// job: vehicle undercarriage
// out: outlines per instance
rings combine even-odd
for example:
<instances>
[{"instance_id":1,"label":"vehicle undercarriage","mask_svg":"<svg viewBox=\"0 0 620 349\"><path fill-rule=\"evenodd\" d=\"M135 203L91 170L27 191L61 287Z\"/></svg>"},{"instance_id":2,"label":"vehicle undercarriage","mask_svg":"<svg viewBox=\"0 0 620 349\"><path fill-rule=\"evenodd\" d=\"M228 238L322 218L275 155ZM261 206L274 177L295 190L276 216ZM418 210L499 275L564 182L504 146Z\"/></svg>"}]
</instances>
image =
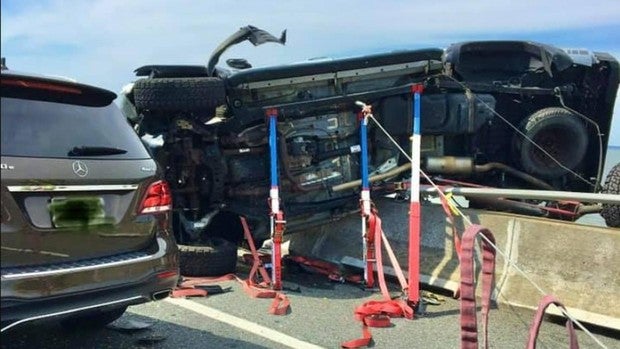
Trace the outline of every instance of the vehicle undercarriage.
<instances>
[{"instance_id":1,"label":"vehicle undercarriage","mask_svg":"<svg viewBox=\"0 0 620 349\"><path fill-rule=\"evenodd\" d=\"M394 191L394 183L407 178L407 162L379 125L405 149L410 147L413 84L423 84L421 168L441 184L586 192L601 190L602 171L618 84L618 63L611 55L581 50L563 50L544 44L515 41L465 42L442 49L409 50L342 59L317 61L263 68L250 68L246 60L227 60L232 69L214 67L221 53L230 45L246 39L256 45L266 42L285 43L285 34L278 39L254 27L244 27L218 48L208 67L151 65L136 69L139 78L125 94L127 115L165 170L174 195L178 242L187 243L206 235L238 241L243 237L236 215L246 215L258 240L268 238L269 154L266 109L278 109L278 148L283 206L290 231L334 220L357 210L360 172L357 100L371 105L377 122L369 125L371 175L375 195ZM567 219L575 218L543 209L547 207L562 208L564 203L503 201L470 200L470 206Z\"/></svg>"}]
</instances>

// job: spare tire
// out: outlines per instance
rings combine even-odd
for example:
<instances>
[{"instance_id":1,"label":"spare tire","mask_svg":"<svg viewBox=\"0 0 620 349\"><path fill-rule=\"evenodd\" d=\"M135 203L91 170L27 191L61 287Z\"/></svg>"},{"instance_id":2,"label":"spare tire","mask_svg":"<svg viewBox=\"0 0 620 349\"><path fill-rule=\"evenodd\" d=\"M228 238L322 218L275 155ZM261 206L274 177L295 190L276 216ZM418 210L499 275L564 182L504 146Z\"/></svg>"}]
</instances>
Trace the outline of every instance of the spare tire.
<instances>
[{"instance_id":1,"label":"spare tire","mask_svg":"<svg viewBox=\"0 0 620 349\"><path fill-rule=\"evenodd\" d=\"M613 167L607 175L603 188L602 193L613 194L620 194L620 162ZM603 207L601 211L601 215L605 220L607 226L612 227L620 227L620 205L616 204L603 204Z\"/></svg>"},{"instance_id":2,"label":"spare tire","mask_svg":"<svg viewBox=\"0 0 620 349\"><path fill-rule=\"evenodd\" d=\"M514 137L514 147L517 158L525 172L547 178L557 178L576 168L583 160L587 150L588 142L588 132L583 122L574 114L563 108L552 107L538 110L523 121L521 130L529 140L518 134ZM531 142L535 142L554 158L565 167L561 166Z\"/></svg>"},{"instance_id":3,"label":"spare tire","mask_svg":"<svg viewBox=\"0 0 620 349\"><path fill-rule=\"evenodd\" d=\"M153 78L141 79L136 81L133 88L134 98L136 108L140 110L161 111L182 111L189 112L211 110L225 103L225 89L223 80L218 78L210 77L198 77L196 78Z\"/></svg>"},{"instance_id":4,"label":"spare tire","mask_svg":"<svg viewBox=\"0 0 620 349\"><path fill-rule=\"evenodd\" d=\"M206 240L203 245L179 245L180 269L181 275L186 276L219 276L235 272L237 261L237 246L233 243L222 238L213 237Z\"/></svg>"}]
</instances>

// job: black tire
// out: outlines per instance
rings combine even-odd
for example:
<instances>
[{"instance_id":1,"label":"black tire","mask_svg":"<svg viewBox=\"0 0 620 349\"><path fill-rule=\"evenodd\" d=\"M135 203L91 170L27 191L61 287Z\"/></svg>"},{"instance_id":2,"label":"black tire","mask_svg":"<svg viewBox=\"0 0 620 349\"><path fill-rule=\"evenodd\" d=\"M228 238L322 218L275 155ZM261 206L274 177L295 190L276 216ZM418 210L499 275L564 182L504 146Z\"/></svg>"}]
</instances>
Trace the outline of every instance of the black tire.
<instances>
[{"instance_id":1,"label":"black tire","mask_svg":"<svg viewBox=\"0 0 620 349\"><path fill-rule=\"evenodd\" d=\"M219 276L235 272L237 261L237 246L233 243L222 238L212 237L207 240L204 245L178 245L180 257L180 271L182 276Z\"/></svg>"},{"instance_id":2,"label":"black tire","mask_svg":"<svg viewBox=\"0 0 620 349\"><path fill-rule=\"evenodd\" d=\"M69 317L60 321L61 326L66 330L73 331L83 329L94 329L101 328L121 317L127 309L127 306L101 311L94 311Z\"/></svg>"},{"instance_id":3,"label":"black tire","mask_svg":"<svg viewBox=\"0 0 620 349\"><path fill-rule=\"evenodd\" d=\"M225 103L225 89L223 80L218 78L206 77L201 77L197 78L153 78L136 80L133 89L135 105L139 110L162 111L181 111L190 112L211 110Z\"/></svg>"},{"instance_id":4,"label":"black tire","mask_svg":"<svg viewBox=\"0 0 620 349\"><path fill-rule=\"evenodd\" d=\"M602 193L613 194L620 194L620 162L613 167L607 175L603 188ZM605 220L607 226L612 227L620 227L620 205L616 204L603 204L601 215Z\"/></svg>"},{"instance_id":5,"label":"black tire","mask_svg":"<svg viewBox=\"0 0 620 349\"><path fill-rule=\"evenodd\" d=\"M588 144L588 132L583 122L575 115L566 109L554 107L539 110L524 120L521 130L527 137L535 142L562 164L566 168L573 170L581 163L585 156ZM517 134L514 141L517 158L525 172L547 178L557 178L569 172L551 159L533 144L522 136Z\"/></svg>"}]
</instances>

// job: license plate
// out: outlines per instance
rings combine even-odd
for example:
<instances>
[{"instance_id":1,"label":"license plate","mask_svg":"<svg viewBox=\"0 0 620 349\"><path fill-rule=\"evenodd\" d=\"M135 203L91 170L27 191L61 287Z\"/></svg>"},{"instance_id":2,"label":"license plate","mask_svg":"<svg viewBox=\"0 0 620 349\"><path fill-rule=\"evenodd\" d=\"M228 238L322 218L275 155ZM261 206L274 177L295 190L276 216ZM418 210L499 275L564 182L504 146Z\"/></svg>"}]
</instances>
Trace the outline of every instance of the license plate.
<instances>
[{"instance_id":1,"label":"license plate","mask_svg":"<svg viewBox=\"0 0 620 349\"><path fill-rule=\"evenodd\" d=\"M113 218L105 216L105 203L103 197L91 196L81 196L79 197L60 197L52 198L48 207L54 227L58 228L77 227L85 227L98 225L111 224Z\"/></svg>"}]
</instances>

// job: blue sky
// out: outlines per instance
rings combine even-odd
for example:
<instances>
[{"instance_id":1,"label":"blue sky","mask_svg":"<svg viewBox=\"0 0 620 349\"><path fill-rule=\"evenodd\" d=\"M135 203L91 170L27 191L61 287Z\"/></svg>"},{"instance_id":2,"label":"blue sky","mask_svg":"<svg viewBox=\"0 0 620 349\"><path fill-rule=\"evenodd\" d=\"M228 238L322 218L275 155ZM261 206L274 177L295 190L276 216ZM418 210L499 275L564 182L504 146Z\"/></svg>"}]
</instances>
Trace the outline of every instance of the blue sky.
<instances>
[{"instance_id":1,"label":"blue sky","mask_svg":"<svg viewBox=\"0 0 620 349\"><path fill-rule=\"evenodd\" d=\"M289 29L287 46L269 44L257 47L245 42L230 50L223 58L245 57L255 66L289 63L324 56L335 57L406 48L443 47L458 41L484 39L518 39L539 41L562 47L586 48L595 51L607 51L620 60L620 0L576 1L506 0L484 1L447 0L430 2L413 0L357 1L330 0L296 1L265 0L261 1L117 0L3 0L0 4L1 52L11 69L72 77L82 82L98 85L116 91L134 79L133 69L146 64L205 64L211 51L225 38L240 27L250 23L278 35L282 29ZM620 109L616 107L617 119L613 126L610 144L620 145Z\"/></svg>"}]
</instances>

